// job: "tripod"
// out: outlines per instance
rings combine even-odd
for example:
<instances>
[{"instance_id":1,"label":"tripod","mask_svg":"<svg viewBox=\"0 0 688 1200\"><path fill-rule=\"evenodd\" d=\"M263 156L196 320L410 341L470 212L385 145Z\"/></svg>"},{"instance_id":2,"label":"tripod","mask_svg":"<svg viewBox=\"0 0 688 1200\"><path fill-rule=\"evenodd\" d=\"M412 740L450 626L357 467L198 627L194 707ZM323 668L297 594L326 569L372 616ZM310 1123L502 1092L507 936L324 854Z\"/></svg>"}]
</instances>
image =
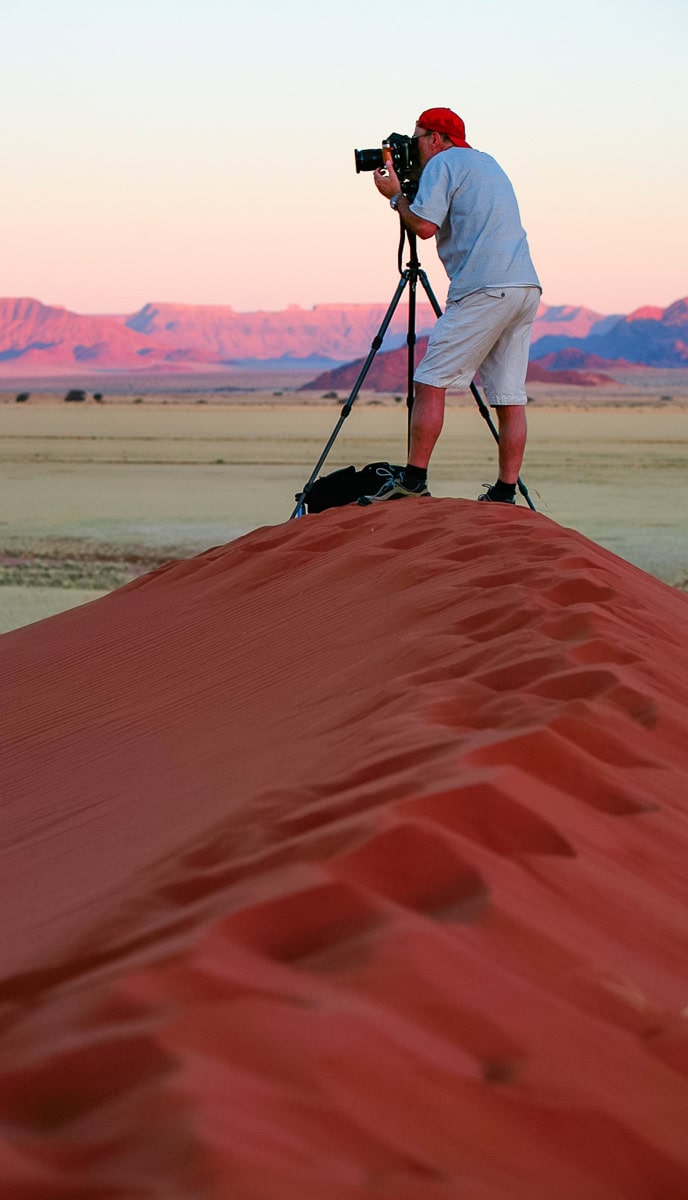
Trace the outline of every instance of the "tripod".
<instances>
[{"instance_id":1,"label":"tripod","mask_svg":"<svg viewBox=\"0 0 688 1200\"><path fill-rule=\"evenodd\" d=\"M418 259L416 235L401 223L401 240L399 248L399 260L400 278L396 290L349 396L342 409L336 425L302 491L296 495L296 505L289 519L305 516L309 494L330 451L345 421L349 415L382 342L406 287L410 288L409 297L407 339L407 427L410 433L411 412L413 405L413 379L415 364L417 283L419 279L437 318L442 315L442 310L432 290L429 280ZM471 382L470 391L496 442L499 443L499 434L475 383ZM535 508L525 485L519 477L516 485L529 507L535 512ZM410 257L405 269L401 271L401 260L405 235L408 239Z\"/></svg>"}]
</instances>

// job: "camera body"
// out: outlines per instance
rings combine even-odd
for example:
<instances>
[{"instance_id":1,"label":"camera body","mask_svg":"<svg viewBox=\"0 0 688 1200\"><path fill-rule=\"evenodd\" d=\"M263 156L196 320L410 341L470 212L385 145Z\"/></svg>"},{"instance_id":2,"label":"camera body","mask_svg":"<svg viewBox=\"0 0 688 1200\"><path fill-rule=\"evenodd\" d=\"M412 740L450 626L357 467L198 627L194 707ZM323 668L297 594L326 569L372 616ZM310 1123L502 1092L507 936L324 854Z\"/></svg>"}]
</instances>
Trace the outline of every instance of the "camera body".
<instances>
[{"instance_id":1,"label":"camera body","mask_svg":"<svg viewBox=\"0 0 688 1200\"><path fill-rule=\"evenodd\" d=\"M371 171L384 167L390 159L399 180L402 191L409 199L413 199L417 191L418 181L421 167L418 148L418 138L392 132L389 137L383 140L381 148L355 150L356 173Z\"/></svg>"}]
</instances>

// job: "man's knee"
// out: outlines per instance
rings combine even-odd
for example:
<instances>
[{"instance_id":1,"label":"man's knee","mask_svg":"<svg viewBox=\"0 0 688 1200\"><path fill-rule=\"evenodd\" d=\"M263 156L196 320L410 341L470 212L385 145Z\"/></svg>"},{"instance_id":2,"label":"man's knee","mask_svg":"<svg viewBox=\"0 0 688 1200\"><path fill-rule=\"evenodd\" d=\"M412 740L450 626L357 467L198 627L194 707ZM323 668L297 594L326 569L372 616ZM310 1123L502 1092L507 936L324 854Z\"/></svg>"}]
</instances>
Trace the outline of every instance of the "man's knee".
<instances>
[{"instance_id":1,"label":"man's knee","mask_svg":"<svg viewBox=\"0 0 688 1200\"><path fill-rule=\"evenodd\" d=\"M527 422L525 405L502 405L495 407L499 426L506 428L521 429L526 426Z\"/></svg>"}]
</instances>

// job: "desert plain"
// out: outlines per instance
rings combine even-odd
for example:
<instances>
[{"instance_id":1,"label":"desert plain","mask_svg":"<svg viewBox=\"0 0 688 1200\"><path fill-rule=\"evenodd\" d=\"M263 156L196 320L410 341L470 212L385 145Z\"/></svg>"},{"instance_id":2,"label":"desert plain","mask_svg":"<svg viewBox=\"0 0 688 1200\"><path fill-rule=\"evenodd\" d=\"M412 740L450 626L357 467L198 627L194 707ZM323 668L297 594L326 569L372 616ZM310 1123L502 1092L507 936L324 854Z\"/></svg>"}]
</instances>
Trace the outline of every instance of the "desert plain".
<instances>
[{"instance_id":1,"label":"desert plain","mask_svg":"<svg viewBox=\"0 0 688 1200\"><path fill-rule=\"evenodd\" d=\"M257 528L285 522L293 511L295 493L304 485L338 419L346 393L325 396L297 391L298 377L281 382L247 375L226 388L208 386L207 381L119 382L117 392L108 390L108 381L91 381L103 394L103 402L64 403L66 385L54 381L19 404L9 380L0 395L0 631L6 631L93 599L170 559L191 556ZM688 371L630 373L616 388L588 389L529 384L529 441L522 475L537 509L562 526L571 527L663 581L684 589L688 580L688 513L685 502L688 479ZM470 395L450 396L444 430L433 460L430 483L434 496L473 498L496 476L495 444ZM406 409L401 397L362 392L321 470L385 459L405 461Z\"/></svg>"}]
</instances>

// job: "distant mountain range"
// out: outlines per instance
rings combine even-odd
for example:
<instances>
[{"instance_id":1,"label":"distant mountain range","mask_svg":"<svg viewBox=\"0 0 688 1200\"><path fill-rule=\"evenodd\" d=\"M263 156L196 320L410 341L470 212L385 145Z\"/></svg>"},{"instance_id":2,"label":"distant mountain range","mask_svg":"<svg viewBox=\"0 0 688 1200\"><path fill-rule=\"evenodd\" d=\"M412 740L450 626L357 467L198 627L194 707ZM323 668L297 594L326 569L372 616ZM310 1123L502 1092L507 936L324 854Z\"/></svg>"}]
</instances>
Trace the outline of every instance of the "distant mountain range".
<instances>
[{"instance_id":1,"label":"distant mountain range","mask_svg":"<svg viewBox=\"0 0 688 1200\"><path fill-rule=\"evenodd\" d=\"M650 307L641 308L624 317L608 317L594 323L584 335L571 335L571 331L552 327L545 332L538 322L539 332L531 357L535 360L547 360L547 365L556 369L567 368L575 364L588 366L611 365L638 365L660 367L678 367L688 365L688 297L676 301L665 309ZM583 357L571 356L571 350Z\"/></svg>"},{"instance_id":2,"label":"distant mountain range","mask_svg":"<svg viewBox=\"0 0 688 1200\"><path fill-rule=\"evenodd\" d=\"M233 366L323 371L365 356L386 312L386 304L319 305L307 310L294 305L282 311L241 313L229 307L149 303L132 315L84 315L25 299L0 299L0 375L35 377L60 374L72 377L96 373L216 373ZM686 297L665 308L642 308L629 315L603 315L583 307L541 305L534 329L531 359L542 370L558 372L569 371L601 373L631 365L662 367L688 366L688 301ZM407 310L402 306L396 311L385 339L385 351L405 345ZM427 334L435 320L430 307L419 303L417 335Z\"/></svg>"}]
</instances>

